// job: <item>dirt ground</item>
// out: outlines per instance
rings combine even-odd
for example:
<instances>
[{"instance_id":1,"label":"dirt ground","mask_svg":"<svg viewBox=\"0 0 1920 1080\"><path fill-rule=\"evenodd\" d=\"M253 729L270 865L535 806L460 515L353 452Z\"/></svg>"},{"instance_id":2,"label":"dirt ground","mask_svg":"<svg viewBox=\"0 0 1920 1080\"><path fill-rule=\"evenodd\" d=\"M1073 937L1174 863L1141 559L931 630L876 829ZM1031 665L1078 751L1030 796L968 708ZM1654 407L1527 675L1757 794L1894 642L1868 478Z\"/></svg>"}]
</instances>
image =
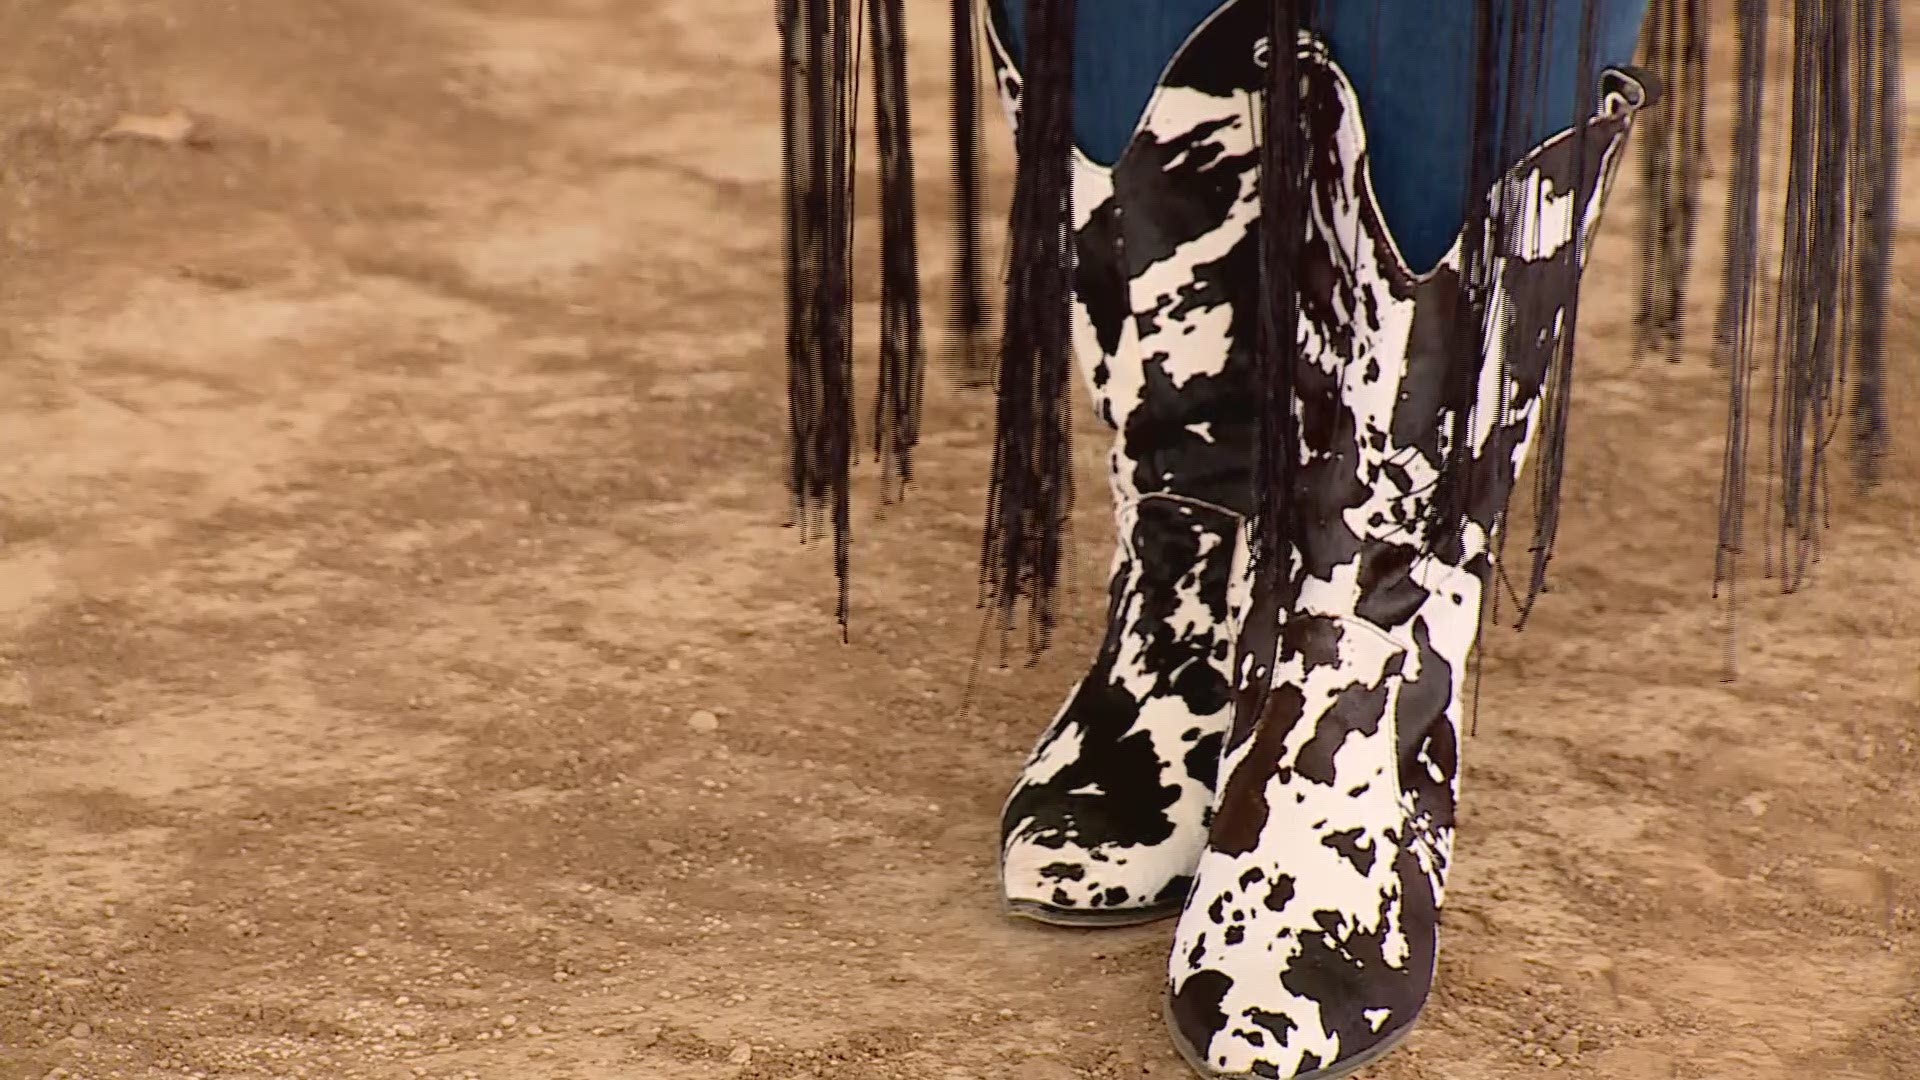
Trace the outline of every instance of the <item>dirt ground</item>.
<instances>
[{"instance_id":1,"label":"dirt ground","mask_svg":"<svg viewBox=\"0 0 1920 1080\"><path fill-rule=\"evenodd\" d=\"M1065 933L1002 918L991 877L995 814L1012 771L1094 644L1107 536L1089 431L1072 621L1040 667L983 675L971 715L960 708L978 624L970 602L987 448L985 403L936 386L921 482L907 505L861 527L854 643L837 640L826 554L783 529L773 25L767 0L7 0L0 33L0 1080L208 1077L752 1080L1052 1080L1182 1076L1157 1017L1168 927ZM1412 1046L1369 1074L1387 1080L1521 1078L1920 1078L1920 481L1919 242L1902 255L1893 320L1906 449L1881 497L1834 528L1815 587L1789 600L1756 585L1742 617L1742 679L1722 685L1717 610L1708 593L1720 415L1706 364L1633 363L1622 346L1634 273L1630 209L1614 216L1585 309L1584 387L1557 588L1524 634L1491 633L1440 992ZM939 198L943 4L916 0L924 174Z\"/></svg>"}]
</instances>

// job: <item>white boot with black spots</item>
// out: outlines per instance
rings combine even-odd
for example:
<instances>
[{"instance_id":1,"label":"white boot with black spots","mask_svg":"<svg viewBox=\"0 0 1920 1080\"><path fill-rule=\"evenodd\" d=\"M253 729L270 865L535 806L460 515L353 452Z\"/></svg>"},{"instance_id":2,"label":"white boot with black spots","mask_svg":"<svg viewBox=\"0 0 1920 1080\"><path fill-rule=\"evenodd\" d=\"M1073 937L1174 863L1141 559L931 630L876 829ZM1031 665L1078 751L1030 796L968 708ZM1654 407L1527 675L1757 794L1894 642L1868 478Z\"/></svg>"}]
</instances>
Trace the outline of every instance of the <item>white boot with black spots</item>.
<instances>
[{"instance_id":1,"label":"white boot with black spots","mask_svg":"<svg viewBox=\"0 0 1920 1080\"><path fill-rule=\"evenodd\" d=\"M1109 460L1119 542L1113 568L1107 633L1093 665L1039 741L1013 788L1002 814L1002 883L1009 911L1044 921L1077 925L1137 923L1178 913L1205 840L1221 746L1232 713L1231 655L1238 632L1234 598L1244 593L1244 518L1251 498L1255 417L1252 361L1257 202L1254 136L1244 88L1258 83L1252 55L1257 4L1237 4L1196 31L1177 54L1127 150L1111 168L1075 154L1075 350L1098 415L1115 433ZM1020 83L995 11L989 15L989 41L1004 105L1017 123Z\"/></svg>"},{"instance_id":2,"label":"white boot with black spots","mask_svg":"<svg viewBox=\"0 0 1920 1080\"><path fill-rule=\"evenodd\" d=\"M1491 293L1456 316L1461 242L1432 273L1416 276L1403 263L1374 203L1358 102L1350 83L1321 47L1303 47L1312 201L1296 392L1302 455L1292 494L1298 522L1285 584L1248 611L1237 685L1255 701L1230 732L1212 830L1169 960L1168 1016L1177 1047L1202 1076L1316 1080L1345 1076L1376 1059L1409 1033L1432 988L1447 869L1452 858L1464 679L1493 565L1490 548L1539 418L1549 363L1559 347L1582 260L1632 119L1648 94L1632 74L1608 71L1584 141L1567 133L1539 147L1505 174L1489 198L1495 261ZM1436 491L1468 490L1463 533L1428 536ZM1457 357L1456 317L1484 319L1485 355ZM1469 432L1468 462L1449 452L1455 430ZM1462 407L1474 421L1455 428Z\"/></svg>"}]
</instances>

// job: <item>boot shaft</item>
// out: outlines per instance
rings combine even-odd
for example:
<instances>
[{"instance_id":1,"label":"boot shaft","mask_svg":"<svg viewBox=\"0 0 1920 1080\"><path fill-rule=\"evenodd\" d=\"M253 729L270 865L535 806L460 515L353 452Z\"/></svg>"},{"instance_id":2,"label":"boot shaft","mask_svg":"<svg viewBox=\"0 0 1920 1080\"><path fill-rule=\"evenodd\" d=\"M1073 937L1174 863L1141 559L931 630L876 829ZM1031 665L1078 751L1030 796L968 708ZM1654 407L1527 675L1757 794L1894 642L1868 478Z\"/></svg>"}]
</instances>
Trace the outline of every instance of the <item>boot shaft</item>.
<instances>
[{"instance_id":1,"label":"boot shaft","mask_svg":"<svg viewBox=\"0 0 1920 1080\"><path fill-rule=\"evenodd\" d=\"M1073 155L1074 350L1096 414L1115 434L1111 463L1115 497L1120 503L1158 493L1192 499L1243 515L1250 509L1256 411L1253 314L1258 301L1257 152L1244 89L1259 79L1252 46L1260 20L1257 5L1232 4L1201 24L1168 65L1117 161L1103 165L1077 149ZM1001 5L989 4L985 22L997 87L1011 123L1019 124L1022 84Z\"/></svg>"}]
</instances>

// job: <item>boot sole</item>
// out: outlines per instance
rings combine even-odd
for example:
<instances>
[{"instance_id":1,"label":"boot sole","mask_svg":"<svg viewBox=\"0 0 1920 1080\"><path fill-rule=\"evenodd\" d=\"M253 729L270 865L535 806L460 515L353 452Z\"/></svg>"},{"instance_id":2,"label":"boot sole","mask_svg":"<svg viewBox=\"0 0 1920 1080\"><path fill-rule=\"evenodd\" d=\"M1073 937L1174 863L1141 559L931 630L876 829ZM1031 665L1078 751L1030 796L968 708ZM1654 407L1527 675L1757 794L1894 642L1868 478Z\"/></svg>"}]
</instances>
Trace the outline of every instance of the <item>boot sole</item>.
<instances>
[{"instance_id":1,"label":"boot sole","mask_svg":"<svg viewBox=\"0 0 1920 1080\"><path fill-rule=\"evenodd\" d=\"M1398 1048L1413 1032L1418 1022L1407 1024L1359 1055L1325 1068L1288 1077L1284 1080L1342 1080L1374 1064ZM1170 998L1163 1001L1163 1018L1178 1054L1191 1071L1206 1080L1259 1080L1256 1073L1226 1073L1213 1070L1193 1049L1179 1032Z\"/></svg>"},{"instance_id":2,"label":"boot sole","mask_svg":"<svg viewBox=\"0 0 1920 1080\"><path fill-rule=\"evenodd\" d=\"M1030 901L1002 899L1002 907L1005 915L1052 926L1083 929L1116 928L1149 924L1175 917L1182 911L1183 904L1146 908L1094 910L1062 909Z\"/></svg>"}]
</instances>

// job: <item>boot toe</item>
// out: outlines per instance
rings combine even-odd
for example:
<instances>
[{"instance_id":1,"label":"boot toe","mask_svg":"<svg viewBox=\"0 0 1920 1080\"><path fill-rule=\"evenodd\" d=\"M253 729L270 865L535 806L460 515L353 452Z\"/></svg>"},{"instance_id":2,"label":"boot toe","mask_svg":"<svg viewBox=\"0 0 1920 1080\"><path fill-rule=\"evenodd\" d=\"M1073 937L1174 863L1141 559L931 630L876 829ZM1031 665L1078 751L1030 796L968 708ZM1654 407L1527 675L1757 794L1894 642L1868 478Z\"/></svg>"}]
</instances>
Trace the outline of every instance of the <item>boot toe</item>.
<instances>
[{"instance_id":1,"label":"boot toe","mask_svg":"<svg viewBox=\"0 0 1920 1080\"><path fill-rule=\"evenodd\" d=\"M1083 688L1020 776L1002 809L1000 867L1004 895L1011 912L1045 921L1072 924L1125 924L1175 915L1185 899L1195 864L1205 844L1211 775L1196 776L1181 756L1161 745L1187 746L1183 734L1204 729L1190 714L1181 716L1175 733L1156 741L1153 732L1139 729L1117 739L1103 734L1118 725L1085 722L1088 702L1103 703ZM1106 710L1095 715L1139 717L1138 707L1121 712Z\"/></svg>"},{"instance_id":2,"label":"boot toe","mask_svg":"<svg viewBox=\"0 0 1920 1080\"><path fill-rule=\"evenodd\" d=\"M1000 859L1002 895L1010 913L1047 922L1071 925L1129 924L1178 915L1191 882L1192 844L1174 843L1089 849L1064 841L1060 836L1016 831L1004 837Z\"/></svg>"},{"instance_id":3,"label":"boot toe","mask_svg":"<svg viewBox=\"0 0 1920 1080\"><path fill-rule=\"evenodd\" d=\"M1236 855L1211 849L1204 855L1170 955L1167 1014L1174 1040L1194 1068L1212 1077L1256 1076L1271 1080L1334 1080L1387 1053L1409 1033L1429 998L1436 966L1440 911L1426 847L1397 841L1388 831L1358 840L1367 830L1318 820L1335 809L1283 798L1268 821L1267 851ZM1302 818L1291 812L1302 805L1311 811Z\"/></svg>"},{"instance_id":4,"label":"boot toe","mask_svg":"<svg viewBox=\"0 0 1920 1080\"><path fill-rule=\"evenodd\" d=\"M1230 1017L1220 1001L1230 980L1216 972L1202 972L1166 995L1165 1020L1175 1048L1194 1074L1214 1080L1340 1080L1370 1066L1400 1046L1415 1028L1414 1021L1380 1031L1368 1038L1343 1040L1339 1045L1309 1049L1272 1034L1286 1027L1279 1017L1254 1008Z\"/></svg>"}]
</instances>

